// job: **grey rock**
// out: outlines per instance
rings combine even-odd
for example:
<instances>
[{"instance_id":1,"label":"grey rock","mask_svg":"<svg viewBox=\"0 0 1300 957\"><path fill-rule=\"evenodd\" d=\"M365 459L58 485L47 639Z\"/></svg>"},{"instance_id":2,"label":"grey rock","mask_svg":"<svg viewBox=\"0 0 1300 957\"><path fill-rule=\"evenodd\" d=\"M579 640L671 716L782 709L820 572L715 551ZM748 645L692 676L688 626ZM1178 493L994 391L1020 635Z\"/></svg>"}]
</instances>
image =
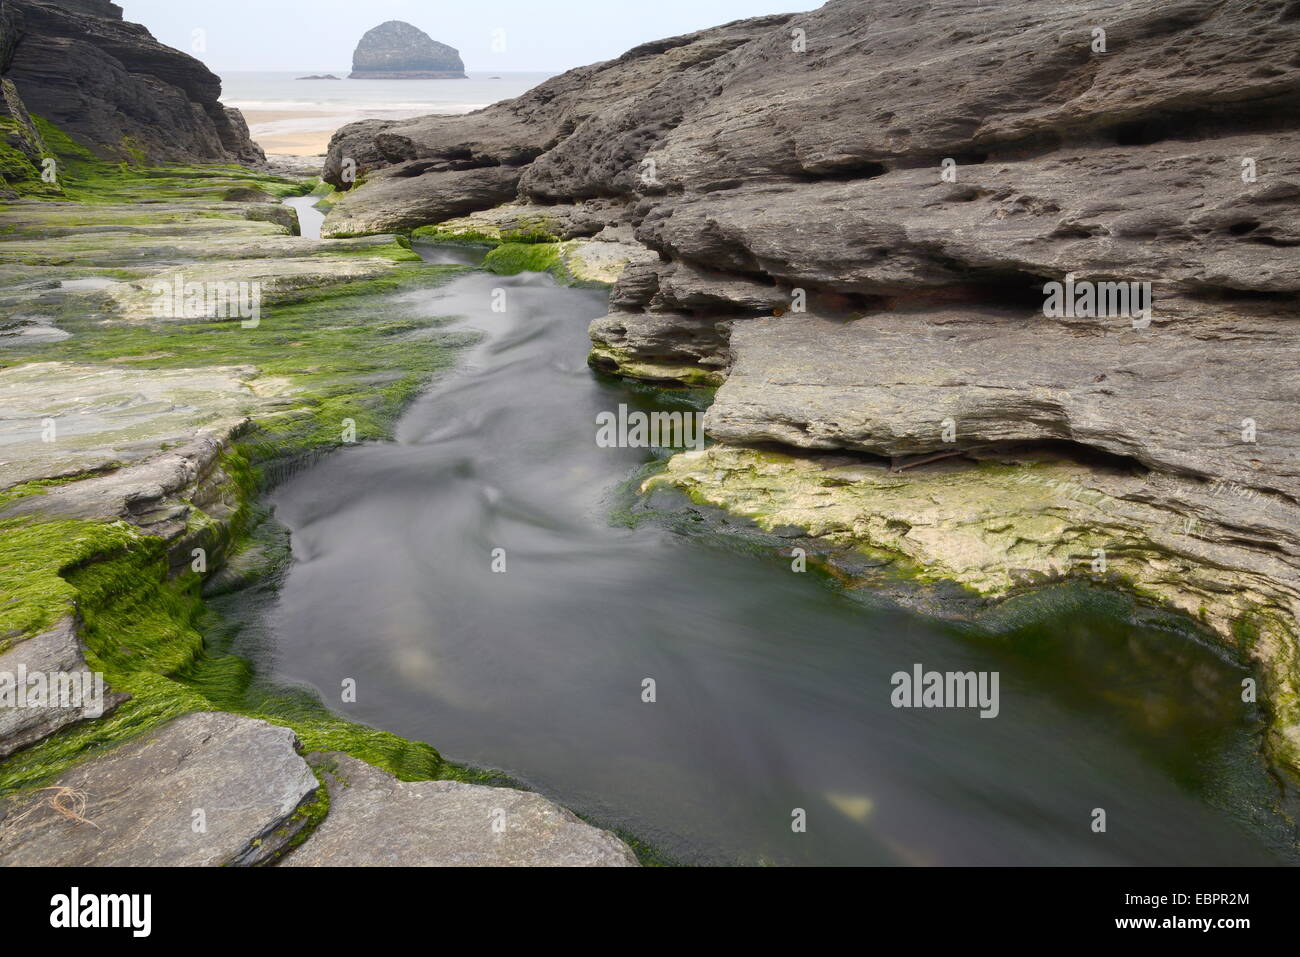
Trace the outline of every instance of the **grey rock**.
<instances>
[{"instance_id":1,"label":"grey rock","mask_svg":"<svg viewBox=\"0 0 1300 957\"><path fill-rule=\"evenodd\" d=\"M629 265L612 288L610 296L610 306L618 309L631 310L648 305L658 291L660 264L652 260Z\"/></svg>"},{"instance_id":2,"label":"grey rock","mask_svg":"<svg viewBox=\"0 0 1300 957\"><path fill-rule=\"evenodd\" d=\"M791 301L791 290L777 287L773 282L713 272L685 262L677 262L661 268L657 283L657 293L649 302L650 309L704 312L721 310L730 313L749 311L756 313L770 313L788 308Z\"/></svg>"},{"instance_id":3,"label":"grey rock","mask_svg":"<svg viewBox=\"0 0 1300 957\"><path fill-rule=\"evenodd\" d=\"M293 813L316 793L317 780L297 749L292 731L265 722L223 713L191 713L69 770L50 785L65 790L64 804L84 796L79 822L51 807L54 791L23 792L0 802L0 866L214 866L255 864L271 858L302 826ZM201 809L207 830L195 832L194 824Z\"/></svg>"},{"instance_id":4,"label":"grey rock","mask_svg":"<svg viewBox=\"0 0 1300 957\"><path fill-rule=\"evenodd\" d=\"M402 782L382 771L346 755L333 753L310 756L324 770L330 796L330 812L308 840L284 858L282 866L637 866L637 860L631 850L614 835L584 823L568 811L539 795L506 788L495 788L450 781Z\"/></svg>"},{"instance_id":5,"label":"grey rock","mask_svg":"<svg viewBox=\"0 0 1300 957\"><path fill-rule=\"evenodd\" d=\"M725 369L730 363L729 341L732 323L725 320L701 319L676 313L648 313L616 312L590 323L589 334L598 350L610 350L624 359L633 359L645 362L672 365L697 365L714 369ZM625 363L621 362L600 367L609 372L619 372Z\"/></svg>"},{"instance_id":6,"label":"grey rock","mask_svg":"<svg viewBox=\"0 0 1300 957\"><path fill-rule=\"evenodd\" d=\"M358 194L345 194L327 214L321 235L327 238L408 229L438 222L508 201L515 196L520 170L506 166L493 166L485 169L451 170L425 160L414 160L371 174L363 204L357 201Z\"/></svg>"},{"instance_id":7,"label":"grey rock","mask_svg":"<svg viewBox=\"0 0 1300 957\"><path fill-rule=\"evenodd\" d=\"M352 79L380 78L388 79L464 78L464 65L457 51L448 45L433 40L421 30L406 22L393 20L386 22L370 30L363 36L354 53Z\"/></svg>"},{"instance_id":8,"label":"grey rock","mask_svg":"<svg viewBox=\"0 0 1300 957\"><path fill-rule=\"evenodd\" d=\"M103 682L102 675L93 675L84 657L75 616L69 615L44 632L19 642L0 655L0 683L8 694L0 700L0 760L38 742L64 727L82 720L98 718L110 712L131 696L113 692ZM31 679L39 675L42 683L38 700L26 697L20 702L17 687L20 682L32 690Z\"/></svg>"},{"instance_id":9,"label":"grey rock","mask_svg":"<svg viewBox=\"0 0 1300 957\"><path fill-rule=\"evenodd\" d=\"M130 150L142 150L150 162L265 162L263 152L251 140L241 114L220 104L221 82L200 60L159 43L143 26L123 21L121 8L109 2L49 2L45 0L5 0L22 16L23 30L6 71L29 110L53 122L106 159L136 161Z\"/></svg>"},{"instance_id":10,"label":"grey rock","mask_svg":"<svg viewBox=\"0 0 1300 957\"><path fill-rule=\"evenodd\" d=\"M738 445L773 441L809 449L849 448L886 455L903 455L1002 442L1062 440L1130 458L1156 471L1220 479L1264 491L1300 497L1300 437L1287 425L1288 411L1300 407L1300 359L1291 343L1270 334L1298 316L1269 304L1224 315L1219 306L1190 300L1163 300L1158 307L1168 327L1135 329L1126 318L1094 322L1049 319L1033 312L983 306L934 306L870 313L859 318L835 319L810 315L748 320L734 325L730 340L732 370L705 419L711 435ZM1242 417L1252 417L1267 434L1256 442L1242 441ZM945 441L941 422L952 419L958 443ZM1219 361L1227 349L1233 361Z\"/></svg>"},{"instance_id":11,"label":"grey rock","mask_svg":"<svg viewBox=\"0 0 1300 957\"><path fill-rule=\"evenodd\" d=\"M464 116L429 116L407 121L368 120L345 126L331 140L324 171L325 181L345 191L361 184L360 194L371 194L378 209L368 209L368 203L338 205L326 220L326 234L345 234L398 228L395 223L425 225L502 203L515 196L520 170L567 138L598 111L623 107L654 94L655 88L681 70L691 70L739 45L762 29L786 21L786 17L747 21L637 47L615 60L571 70L515 98ZM414 159L421 161L419 180L406 184L412 197L408 207L402 201L402 189L394 190L367 174ZM480 205L454 204L458 209L439 218L437 195L444 180L449 198L473 194L464 180L478 175L491 180L481 194ZM496 199L501 166L512 169L516 176L507 199ZM609 189L589 189L564 196L565 202L614 196ZM540 184L527 194L547 204L559 199ZM378 230L371 225L387 221L390 225Z\"/></svg>"}]
</instances>

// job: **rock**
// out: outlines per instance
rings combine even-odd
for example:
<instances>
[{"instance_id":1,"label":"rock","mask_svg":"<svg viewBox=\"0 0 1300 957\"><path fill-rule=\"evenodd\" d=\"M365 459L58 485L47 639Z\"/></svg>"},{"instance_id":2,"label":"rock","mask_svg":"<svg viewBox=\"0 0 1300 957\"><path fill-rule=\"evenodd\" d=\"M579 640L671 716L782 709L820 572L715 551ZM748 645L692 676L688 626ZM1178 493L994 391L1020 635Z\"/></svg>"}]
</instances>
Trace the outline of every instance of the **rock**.
<instances>
[{"instance_id":1,"label":"rock","mask_svg":"<svg viewBox=\"0 0 1300 957\"><path fill-rule=\"evenodd\" d=\"M265 162L264 154L251 140L241 114L220 104L221 80L195 58L159 43L143 26L123 21L121 8L109 2L54 3L49 0L5 0L22 17L23 31L5 75L13 82L28 110L49 119L105 159L135 162Z\"/></svg>"},{"instance_id":2,"label":"rock","mask_svg":"<svg viewBox=\"0 0 1300 957\"><path fill-rule=\"evenodd\" d=\"M8 0L0 0L0 75L7 73L12 62L15 51L24 31L24 26L21 12Z\"/></svg>"},{"instance_id":3,"label":"rock","mask_svg":"<svg viewBox=\"0 0 1300 957\"><path fill-rule=\"evenodd\" d=\"M588 238L635 243L630 227L631 219L630 212L623 204L599 199L575 203L548 205L521 203L508 203L460 217L442 220L432 232L439 239L467 238L471 240L506 241L552 241ZM430 231L426 230L414 234L419 237ZM622 235L616 232L621 228L626 230Z\"/></svg>"},{"instance_id":4,"label":"rock","mask_svg":"<svg viewBox=\"0 0 1300 957\"><path fill-rule=\"evenodd\" d=\"M705 421L709 434L734 444L777 442L798 448L860 450L882 455L905 455L1006 442L1063 440L1132 459L1155 471L1224 480L1263 492L1300 496L1300 437L1283 424L1288 410L1300 406L1300 360L1293 345L1269 333L1295 318L1289 311L1258 303L1225 317L1219 305L1166 299L1159 307L1172 328L1159 331L1132 329L1126 319L1098 327L1078 321L1047 319L1027 311L975 305L888 310L846 320L806 315L736 322L730 335L731 371ZM1251 443L1242 439L1242 408L1277 430L1267 441ZM1233 363L1215 361L1229 339L1236 343ZM957 437L945 439L942 422L951 418ZM1271 369L1267 381L1257 376L1258 368Z\"/></svg>"},{"instance_id":5,"label":"rock","mask_svg":"<svg viewBox=\"0 0 1300 957\"><path fill-rule=\"evenodd\" d=\"M305 818L294 813L316 794L317 780L297 750L293 731L257 720L217 712L188 714L65 772L46 789L20 793L0 802L0 864L7 866L218 866L255 864L270 859L300 830ZM53 803L59 798L63 807L75 807L78 819L59 813ZM194 828L200 811L205 830Z\"/></svg>"},{"instance_id":6,"label":"rock","mask_svg":"<svg viewBox=\"0 0 1300 957\"><path fill-rule=\"evenodd\" d=\"M615 312L604 318L593 321L589 330L594 344L590 357L591 365L604 372L632 376L643 380L719 386L725 379L724 372L730 361L728 343L732 324L724 321L706 322L672 313L663 314Z\"/></svg>"},{"instance_id":7,"label":"rock","mask_svg":"<svg viewBox=\"0 0 1300 957\"><path fill-rule=\"evenodd\" d=\"M503 166L461 171L438 171L440 175L428 175L433 167L427 161L419 160L385 169L371 175L364 203L358 204L352 194L346 195L328 212L321 235L327 238L410 229L448 219L513 199L519 179L519 169Z\"/></svg>"},{"instance_id":8,"label":"rock","mask_svg":"<svg viewBox=\"0 0 1300 957\"><path fill-rule=\"evenodd\" d=\"M346 126L333 136L323 178L340 189L352 189L368 172L413 158L436 161L421 171L430 179L418 186L431 193L437 189L434 181L445 175L475 170L488 174L500 167L522 168L568 136L590 116L595 105L611 110L636 103L678 71L693 69L739 45L760 30L786 21L786 16L734 24L635 48L616 60L574 70L551 79L519 97L464 116L430 116L398 121L368 120ZM406 143L406 153L390 160L380 147L383 136ZM590 199L609 195L594 189L570 199ZM484 196L480 210L507 201ZM464 192L463 185L452 183L451 192ZM473 211L466 208L443 219ZM441 221L429 218L422 226ZM349 179L348 169L357 175Z\"/></svg>"},{"instance_id":9,"label":"rock","mask_svg":"<svg viewBox=\"0 0 1300 957\"><path fill-rule=\"evenodd\" d=\"M330 812L309 839L285 858L281 866L637 866L636 856L622 841L610 833L584 823L568 811L538 795L507 788L495 788L450 781L402 782L384 772L343 754L331 753L310 756L324 772L330 795Z\"/></svg>"},{"instance_id":10,"label":"rock","mask_svg":"<svg viewBox=\"0 0 1300 957\"><path fill-rule=\"evenodd\" d=\"M340 80L340 78L331 74L327 74L325 75L312 75L295 78L301 80Z\"/></svg>"},{"instance_id":11,"label":"rock","mask_svg":"<svg viewBox=\"0 0 1300 957\"><path fill-rule=\"evenodd\" d=\"M352 79L414 79L465 78L464 65L457 51L448 45L433 40L425 33L409 23L395 20L385 22L364 34L354 53Z\"/></svg>"},{"instance_id":12,"label":"rock","mask_svg":"<svg viewBox=\"0 0 1300 957\"><path fill-rule=\"evenodd\" d=\"M223 197L223 201L232 202L255 203L274 203L275 199L259 189L246 187L237 187L227 191Z\"/></svg>"},{"instance_id":13,"label":"rock","mask_svg":"<svg viewBox=\"0 0 1300 957\"><path fill-rule=\"evenodd\" d=\"M169 463L188 458L180 448L207 435L219 443L264 403L248 385L257 372L251 366L145 370L122 366L96 366L49 362L33 363L0 370L0 435L4 435L6 460L0 467L0 488L40 478L108 471L156 457L165 449L170 449L158 466L193 476L192 469ZM72 486L51 488L54 498L42 496L41 508L53 507ZM97 487L86 493L116 512L106 487ZM43 441L44 422L54 422L56 442ZM91 480L103 484L104 477Z\"/></svg>"},{"instance_id":14,"label":"rock","mask_svg":"<svg viewBox=\"0 0 1300 957\"><path fill-rule=\"evenodd\" d=\"M101 678L92 673L84 658L75 617L68 616L43 633L19 642L0 655L0 759L38 742L64 727L82 720L98 718L111 711L130 696L111 692ZM18 699L18 684L24 687L23 700ZM39 699L28 696L31 690L39 690Z\"/></svg>"}]
</instances>

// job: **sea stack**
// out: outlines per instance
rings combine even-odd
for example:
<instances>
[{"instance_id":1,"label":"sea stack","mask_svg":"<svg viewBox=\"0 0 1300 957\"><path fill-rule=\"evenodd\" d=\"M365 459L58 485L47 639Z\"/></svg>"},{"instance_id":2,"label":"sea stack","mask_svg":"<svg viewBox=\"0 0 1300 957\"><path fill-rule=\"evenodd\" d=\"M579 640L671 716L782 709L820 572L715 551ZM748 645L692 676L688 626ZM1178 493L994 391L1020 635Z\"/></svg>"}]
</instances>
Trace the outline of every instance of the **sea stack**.
<instances>
[{"instance_id":1,"label":"sea stack","mask_svg":"<svg viewBox=\"0 0 1300 957\"><path fill-rule=\"evenodd\" d=\"M370 30L363 36L354 53L352 79L433 79L466 78L463 63L457 50L452 47L434 40L421 30L406 22L393 20L386 22Z\"/></svg>"}]
</instances>

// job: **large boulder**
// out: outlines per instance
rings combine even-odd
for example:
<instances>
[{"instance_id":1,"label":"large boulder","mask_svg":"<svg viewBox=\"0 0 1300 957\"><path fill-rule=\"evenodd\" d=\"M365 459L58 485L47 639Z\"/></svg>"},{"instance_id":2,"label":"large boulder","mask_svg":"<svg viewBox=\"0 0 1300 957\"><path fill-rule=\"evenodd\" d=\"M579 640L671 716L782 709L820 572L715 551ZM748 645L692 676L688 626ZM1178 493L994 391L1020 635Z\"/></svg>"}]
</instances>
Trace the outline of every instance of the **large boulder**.
<instances>
[{"instance_id":1,"label":"large boulder","mask_svg":"<svg viewBox=\"0 0 1300 957\"><path fill-rule=\"evenodd\" d=\"M418 79L465 78L464 65L456 49L434 40L421 30L406 22L394 20L384 23L370 30L363 36L354 53L352 78Z\"/></svg>"}]
</instances>

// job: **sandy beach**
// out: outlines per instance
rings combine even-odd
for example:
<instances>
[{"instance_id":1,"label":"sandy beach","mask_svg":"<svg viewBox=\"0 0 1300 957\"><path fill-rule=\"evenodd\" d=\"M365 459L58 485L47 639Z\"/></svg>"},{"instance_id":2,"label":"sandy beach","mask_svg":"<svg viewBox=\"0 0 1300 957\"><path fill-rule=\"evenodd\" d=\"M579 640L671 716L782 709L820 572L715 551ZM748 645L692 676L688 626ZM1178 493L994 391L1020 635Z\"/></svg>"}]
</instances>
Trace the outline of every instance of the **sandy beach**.
<instances>
[{"instance_id":1,"label":"sandy beach","mask_svg":"<svg viewBox=\"0 0 1300 957\"><path fill-rule=\"evenodd\" d=\"M227 72L223 77L224 104L241 110L249 126L251 137L268 155L313 157L323 155L335 130L362 119L401 119L436 113L462 114L517 95L545 80L548 74L530 73L487 75L472 74L469 79L443 80L307 80L304 74L346 76L347 70L333 69L290 72Z\"/></svg>"},{"instance_id":2,"label":"sandy beach","mask_svg":"<svg viewBox=\"0 0 1300 957\"><path fill-rule=\"evenodd\" d=\"M330 139L338 128L361 119L401 119L426 114L428 110L378 110L335 112L325 112L300 110L266 110L244 109L243 114L250 128L250 136L269 155L319 156L326 153Z\"/></svg>"},{"instance_id":3,"label":"sandy beach","mask_svg":"<svg viewBox=\"0 0 1300 957\"><path fill-rule=\"evenodd\" d=\"M243 110L243 114L249 126L252 138L267 154L308 155L320 155L326 152L330 138L339 124L336 116L299 111L267 110Z\"/></svg>"}]
</instances>

